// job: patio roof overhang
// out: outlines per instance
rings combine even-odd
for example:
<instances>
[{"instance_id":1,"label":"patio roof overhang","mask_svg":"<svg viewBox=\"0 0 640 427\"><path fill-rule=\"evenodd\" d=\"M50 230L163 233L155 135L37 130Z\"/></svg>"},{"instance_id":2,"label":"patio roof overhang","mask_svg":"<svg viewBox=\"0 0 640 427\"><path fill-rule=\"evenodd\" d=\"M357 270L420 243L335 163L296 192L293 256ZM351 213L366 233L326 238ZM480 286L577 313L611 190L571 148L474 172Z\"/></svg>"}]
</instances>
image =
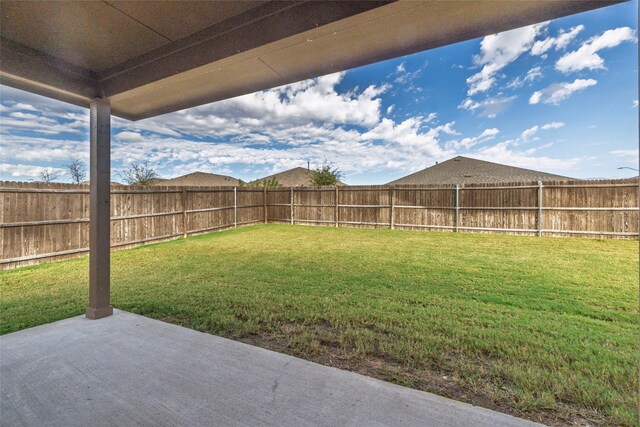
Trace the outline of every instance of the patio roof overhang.
<instances>
[{"instance_id":1,"label":"patio roof overhang","mask_svg":"<svg viewBox=\"0 0 640 427\"><path fill-rule=\"evenodd\" d=\"M138 120L379 61L618 3L621 0L471 1L241 1L231 2L197 1L28 1L0 0L0 83L78 105L90 107L90 260L88 317L95 319L113 314L110 302L110 129L111 115Z\"/></svg>"},{"instance_id":2,"label":"patio roof overhang","mask_svg":"<svg viewBox=\"0 0 640 427\"><path fill-rule=\"evenodd\" d=\"M87 107L93 98L109 99L112 114L127 119L138 120L338 71L605 6L619 1L586 0L506 1L250 1L224 2L192 1L79 1L33 2L2 0L0 28L0 83Z\"/></svg>"}]
</instances>

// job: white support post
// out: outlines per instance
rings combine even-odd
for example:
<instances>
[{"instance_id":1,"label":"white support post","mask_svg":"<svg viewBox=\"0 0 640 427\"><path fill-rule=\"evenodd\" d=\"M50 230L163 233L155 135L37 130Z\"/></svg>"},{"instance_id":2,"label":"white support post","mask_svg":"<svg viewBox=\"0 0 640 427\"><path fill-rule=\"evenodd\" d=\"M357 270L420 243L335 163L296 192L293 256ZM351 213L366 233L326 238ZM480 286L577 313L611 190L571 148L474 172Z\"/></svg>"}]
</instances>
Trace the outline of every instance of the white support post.
<instances>
[{"instance_id":1,"label":"white support post","mask_svg":"<svg viewBox=\"0 0 640 427\"><path fill-rule=\"evenodd\" d=\"M538 181L538 233L537 233L540 238L542 236L543 206L542 207L543 199L542 201L543 193L543 186L542 181Z\"/></svg>"},{"instance_id":2,"label":"white support post","mask_svg":"<svg viewBox=\"0 0 640 427\"><path fill-rule=\"evenodd\" d=\"M113 311L110 301L110 132L110 104L108 100L100 99L93 99L90 104L90 209L89 238L90 242L89 277L89 305L86 311L86 316L91 319L97 319L111 315Z\"/></svg>"},{"instance_id":3,"label":"white support post","mask_svg":"<svg viewBox=\"0 0 640 427\"><path fill-rule=\"evenodd\" d=\"M459 232L459 185L456 185L455 190L455 232Z\"/></svg>"},{"instance_id":4,"label":"white support post","mask_svg":"<svg viewBox=\"0 0 640 427\"><path fill-rule=\"evenodd\" d=\"M237 228L237 187L234 187L233 190L233 206L234 224L234 228Z\"/></svg>"}]
</instances>

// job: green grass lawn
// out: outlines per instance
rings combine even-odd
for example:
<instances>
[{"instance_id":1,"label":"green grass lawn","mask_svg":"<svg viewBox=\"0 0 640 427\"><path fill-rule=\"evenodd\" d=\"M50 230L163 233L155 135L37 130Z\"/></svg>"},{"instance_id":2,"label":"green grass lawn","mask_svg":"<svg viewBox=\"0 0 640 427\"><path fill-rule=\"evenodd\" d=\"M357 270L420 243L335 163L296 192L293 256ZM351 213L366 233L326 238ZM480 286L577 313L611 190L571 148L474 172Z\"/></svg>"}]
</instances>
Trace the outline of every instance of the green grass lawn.
<instances>
[{"instance_id":1,"label":"green grass lawn","mask_svg":"<svg viewBox=\"0 0 640 427\"><path fill-rule=\"evenodd\" d=\"M310 227L279 225L260 225L115 252L112 256L112 303L118 308L347 369L552 424L567 424L586 421L598 424L637 425L638 355L638 241L522 237L501 235ZM88 258L83 258L0 273L0 325L2 334L84 313L87 302Z\"/></svg>"}]
</instances>

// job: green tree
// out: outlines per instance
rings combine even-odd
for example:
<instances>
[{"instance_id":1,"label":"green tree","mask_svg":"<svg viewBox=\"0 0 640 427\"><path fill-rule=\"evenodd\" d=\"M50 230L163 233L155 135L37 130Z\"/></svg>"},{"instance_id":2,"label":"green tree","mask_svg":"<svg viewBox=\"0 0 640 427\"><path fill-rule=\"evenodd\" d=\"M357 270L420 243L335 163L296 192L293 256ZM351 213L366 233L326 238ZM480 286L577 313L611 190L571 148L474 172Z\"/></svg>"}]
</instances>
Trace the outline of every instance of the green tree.
<instances>
[{"instance_id":1,"label":"green tree","mask_svg":"<svg viewBox=\"0 0 640 427\"><path fill-rule=\"evenodd\" d=\"M240 181L240 186L252 187L263 188L276 188L281 186L276 178L271 178L269 179L260 179L249 182Z\"/></svg>"},{"instance_id":2,"label":"green tree","mask_svg":"<svg viewBox=\"0 0 640 427\"><path fill-rule=\"evenodd\" d=\"M336 167L329 163L325 163L319 167L314 169L311 177L311 181L314 186L330 186L338 184L343 177L343 173Z\"/></svg>"}]
</instances>

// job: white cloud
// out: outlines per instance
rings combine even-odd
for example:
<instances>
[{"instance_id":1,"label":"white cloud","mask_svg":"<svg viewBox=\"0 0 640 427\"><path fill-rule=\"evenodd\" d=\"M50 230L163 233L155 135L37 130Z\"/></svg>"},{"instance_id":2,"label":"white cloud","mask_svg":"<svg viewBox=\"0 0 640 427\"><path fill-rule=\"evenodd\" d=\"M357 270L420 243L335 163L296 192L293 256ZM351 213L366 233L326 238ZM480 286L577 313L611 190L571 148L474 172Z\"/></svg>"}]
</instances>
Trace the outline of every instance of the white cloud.
<instances>
[{"instance_id":1,"label":"white cloud","mask_svg":"<svg viewBox=\"0 0 640 427\"><path fill-rule=\"evenodd\" d=\"M397 90L401 90L408 93L420 93L425 89L421 86L413 84L421 75L423 70L428 64L425 60L423 66L412 71L408 71L405 62L403 62L397 66L393 72L386 76L389 79Z\"/></svg>"},{"instance_id":2,"label":"white cloud","mask_svg":"<svg viewBox=\"0 0 640 427\"><path fill-rule=\"evenodd\" d=\"M562 101L568 98L575 92L580 91L597 84L597 81L593 79L577 79L572 82L567 82L555 83L539 91L534 92L529 99L529 104L536 104L540 103L557 105Z\"/></svg>"},{"instance_id":3,"label":"white cloud","mask_svg":"<svg viewBox=\"0 0 640 427\"><path fill-rule=\"evenodd\" d=\"M16 110L36 111L40 111L37 108L30 104L21 103L17 103L13 105L12 105L11 109Z\"/></svg>"},{"instance_id":4,"label":"white cloud","mask_svg":"<svg viewBox=\"0 0 640 427\"><path fill-rule=\"evenodd\" d=\"M543 54L554 47L556 51L564 48L584 29L584 25L579 25L566 32L561 30L557 37L548 37L545 39L536 41L531 48L531 54L538 56Z\"/></svg>"},{"instance_id":5,"label":"white cloud","mask_svg":"<svg viewBox=\"0 0 640 427\"><path fill-rule=\"evenodd\" d=\"M566 54L557 61L555 66L557 70L565 73L587 69L591 70L598 69L605 69L604 60L598 54L599 50L616 47L624 42L631 41L635 41L635 31L628 27L620 27L615 29L605 31L603 34L589 39L577 50Z\"/></svg>"},{"instance_id":6,"label":"white cloud","mask_svg":"<svg viewBox=\"0 0 640 427\"><path fill-rule=\"evenodd\" d=\"M631 157L638 158L640 155L640 150L636 149L629 149L625 150L614 150L609 153L612 154L616 156L627 157Z\"/></svg>"},{"instance_id":7,"label":"white cloud","mask_svg":"<svg viewBox=\"0 0 640 427\"><path fill-rule=\"evenodd\" d=\"M41 173L46 169L56 173L61 176L65 174L66 170L62 168L58 168L44 167L35 165L27 164L18 164L0 163L0 173L7 175L11 177L28 177L33 179L41 177Z\"/></svg>"},{"instance_id":8,"label":"white cloud","mask_svg":"<svg viewBox=\"0 0 640 427\"><path fill-rule=\"evenodd\" d=\"M587 159L586 157L575 157L560 159L537 154L542 147L523 150L515 149L507 142L488 147L478 151L471 156L479 159L520 167L544 171L568 171L577 167L583 161Z\"/></svg>"},{"instance_id":9,"label":"white cloud","mask_svg":"<svg viewBox=\"0 0 640 427\"><path fill-rule=\"evenodd\" d=\"M436 120L437 116L437 113L433 112L430 112L426 117L422 116L420 116L420 120L421 119L423 123L430 123Z\"/></svg>"},{"instance_id":10,"label":"white cloud","mask_svg":"<svg viewBox=\"0 0 640 427\"><path fill-rule=\"evenodd\" d=\"M478 65L483 67L480 71L467 79L469 87L467 95L472 96L478 93L486 91L492 87L496 80L496 75L499 71L510 63L514 61L523 53L530 49L536 36L548 23L541 23L520 28L484 37L480 44L481 53L474 58L474 62Z\"/></svg>"},{"instance_id":11,"label":"white cloud","mask_svg":"<svg viewBox=\"0 0 640 427\"><path fill-rule=\"evenodd\" d=\"M561 122L551 122L541 126L541 129L545 130L552 129L557 129L565 126L565 123Z\"/></svg>"},{"instance_id":12,"label":"white cloud","mask_svg":"<svg viewBox=\"0 0 640 427\"><path fill-rule=\"evenodd\" d=\"M33 105L21 103L15 103L15 101L13 102L9 102L7 103L11 105L6 105L0 104L0 112L17 111L38 111Z\"/></svg>"},{"instance_id":13,"label":"white cloud","mask_svg":"<svg viewBox=\"0 0 640 427\"><path fill-rule=\"evenodd\" d=\"M121 140L132 141L140 141L142 140L142 136L140 133L128 131L124 131L117 134L116 137L117 138Z\"/></svg>"},{"instance_id":14,"label":"white cloud","mask_svg":"<svg viewBox=\"0 0 640 427\"><path fill-rule=\"evenodd\" d=\"M443 125L432 127L423 132L425 121L420 118L410 118L400 123L396 123L392 120L385 118L376 126L361 136L362 141L384 141L399 148L399 149L413 151L420 150L421 153L430 156L442 156L444 153L439 144L439 135L444 134L454 135L458 133L453 128L454 122L450 122Z\"/></svg>"},{"instance_id":15,"label":"white cloud","mask_svg":"<svg viewBox=\"0 0 640 427\"><path fill-rule=\"evenodd\" d=\"M318 165L327 158L346 173L355 173L385 168L392 164L407 168L417 159L431 159L432 155L439 153L437 135L435 131L426 136L412 134L412 129L402 126L398 128L392 126L386 134L368 135L365 139L356 131L348 131L337 129L329 133L321 141L297 146L278 147L272 146L252 147L244 146L234 143L213 143L178 140L171 138L155 138L149 135L142 141L135 144L119 144L113 148L113 160L122 164L147 160L154 165L161 165L160 173L169 177L181 172L186 164L191 165L189 170L218 171L233 165L247 165L248 173L263 175L268 172L274 172L297 166L306 166L307 160ZM411 143L424 146L419 150L411 147ZM389 142L385 138L397 139L397 142ZM251 175L242 177L250 180ZM435 151L428 148L435 147Z\"/></svg>"},{"instance_id":16,"label":"white cloud","mask_svg":"<svg viewBox=\"0 0 640 427\"><path fill-rule=\"evenodd\" d=\"M133 122L116 117L112 117L112 127L115 129L128 129L137 133L144 131L151 132L156 134L176 137L180 137L183 133L188 135L188 132L179 132L171 128L170 126L183 122L179 117L181 114L183 119L189 118L182 112L177 113L169 114L156 118L148 119L136 122ZM166 120L162 120L163 117Z\"/></svg>"},{"instance_id":17,"label":"white cloud","mask_svg":"<svg viewBox=\"0 0 640 427\"><path fill-rule=\"evenodd\" d=\"M4 85L0 85L0 99L4 105L15 111L19 110L26 111L31 111L44 112L49 116L55 114L64 115L70 112L77 114L81 116L86 116L88 121L88 110L85 108L69 104L39 95L17 89Z\"/></svg>"},{"instance_id":18,"label":"white cloud","mask_svg":"<svg viewBox=\"0 0 640 427\"><path fill-rule=\"evenodd\" d=\"M113 118L112 158L115 177L119 168L131 162L149 161L162 176L173 176L198 170L220 173L243 172L242 179L249 179L296 166L306 166L307 160L317 165L328 159L348 174L366 172L415 169L416 164L423 165L443 160L497 138L500 130L492 126L478 135L466 138L457 132L452 121L440 123L435 112L397 121L383 115L381 94L388 90L387 86L370 86L364 89L337 90L344 73L327 76L137 122L130 122ZM2 111L2 161L7 165L0 173L25 179L36 178L46 165L59 166L77 157L86 162L89 150L86 112L47 102L40 104L38 98L24 97L20 102L35 108L16 108L18 101L4 103L8 110ZM488 99L480 102L471 101L464 107L485 116L493 116L516 97ZM77 123L75 132L62 138L57 134L40 132L40 136L22 132L34 120L41 127L40 131L57 131L70 123ZM6 131L5 124L10 121L20 122Z\"/></svg>"},{"instance_id":19,"label":"white cloud","mask_svg":"<svg viewBox=\"0 0 640 427\"><path fill-rule=\"evenodd\" d=\"M326 158L347 173L368 172L387 168L410 169L418 162L424 164L449 157L455 153L444 148L441 139L444 135L457 135L452 123L430 124L435 118L435 113L422 117L414 117L398 123L386 117L367 131L309 124L292 128L271 129L268 133L270 138L277 140L278 144L249 145L232 141L212 143L183 140L171 137L161 137L151 134L142 134L142 140L134 143L118 139L113 145L112 158L117 165L148 160L152 165L161 165L160 173L165 176L172 176L186 170L184 164L191 165L188 171L199 170L217 172L233 165L246 165L247 174L243 178L248 179L295 166L306 166L307 160L319 165Z\"/></svg>"},{"instance_id":20,"label":"white cloud","mask_svg":"<svg viewBox=\"0 0 640 427\"><path fill-rule=\"evenodd\" d=\"M328 158L345 171L364 171L396 164L408 165L415 158L429 159L430 153L439 153L437 136L451 130L451 125L426 126L436 118L435 113L415 118L413 122L393 123L391 136L398 141L374 141L362 139L362 134L378 125L381 117L381 94L389 88L384 85L338 92L337 88L345 73L330 75L138 122L131 122L116 118L111 122L114 132L112 159L115 165L147 160L157 166L163 175L192 168L213 171L228 170L229 165L247 165L250 170L273 171L294 166L303 166L309 160L319 163ZM3 96L2 139L2 157L5 162L18 164L64 162L76 157L86 161L88 154L88 115L86 110L10 88L0 86ZM421 154L398 149L401 143L434 144ZM26 136L35 132L44 135L56 135L63 132L73 132L79 140ZM205 138L206 142L196 142L192 140ZM21 173L28 170L22 167L17 169ZM22 175L26 180L32 173Z\"/></svg>"},{"instance_id":21,"label":"white cloud","mask_svg":"<svg viewBox=\"0 0 640 427\"><path fill-rule=\"evenodd\" d=\"M187 135L202 137L220 137L269 133L297 127L305 127L312 123L316 127L329 127L343 125L367 127L375 125L380 119L382 102L380 95L388 89L387 85L378 86L372 85L361 91L354 90L350 92L338 93L335 88L342 80L345 73L333 74L235 98L201 106L131 124L123 122L117 123L131 131L147 130L169 135L164 129L173 130L174 136Z\"/></svg>"},{"instance_id":22,"label":"white cloud","mask_svg":"<svg viewBox=\"0 0 640 427\"><path fill-rule=\"evenodd\" d=\"M395 107L395 104L393 104L389 106L386 111L388 115L392 113Z\"/></svg>"},{"instance_id":23,"label":"white cloud","mask_svg":"<svg viewBox=\"0 0 640 427\"><path fill-rule=\"evenodd\" d=\"M394 79L394 83L402 85L412 84L414 80L418 78L422 74L422 69L418 69L412 72L406 72L398 76ZM411 87L415 91L421 91L422 89L418 87Z\"/></svg>"},{"instance_id":24,"label":"white cloud","mask_svg":"<svg viewBox=\"0 0 640 427\"><path fill-rule=\"evenodd\" d=\"M538 125L536 125L523 131L520 136L520 140L523 142L526 142L533 138L534 136L540 128Z\"/></svg>"},{"instance_id":25,"label":"white cloud","mask_svg":"<svg viewBox=\"0 0 640 427\"><path fill-rule=\"evenodd\" d=\"M526 83L530 83L538 79L542 78L543 74L542 73L542 68L539 66L530 69L527 73L523 79L519 75L514 79L508 84L507 83L507 88L516 89L522 87Z\"/></svg>"},{"instance_id":26,"label":"white cloud","mask_svg":"<svg viewBox=\"0 0 640 427\"><path fill-rule=\"evenodd\" d=\"M82 133L87 131L87 123L83 121L80 121L72 123L60 123L47 117L37 116L33 118L26 116L20 117L3 117L2 122L2 132L5 133L11 131L21 130L36 133L52 135L55 135L63 133Z\"/></svg>"},{"instance_id":27,"label":"white cloud","mask_svg":"<svg viewBox=\"0 0 640 427\"><path fill-rule=\"evenodd\" d=\"M481 133L480 137L494 137L500 132L499 129L495 128L489 128L491 129L486 129Z\"/></svg>"},{"instance_id":28,"label":"white cloud","mask_svg":"<svg viewBox=\"0 0 640 427\"><path fill-rule=\"evenodd\" d=\"M540 91L535 91L531 96L529 100L529 104L538 104L540 101L542 96L542 92Z\"/></svg>"},{"instance_id":29,"label":"white cloud","mask_svg":"<svg viewBox=\"0 0 640 427\"><path fill-rule=\"evenodd\" d=\"M500 97L490 98L480 101L475 101L470 98L465 99L458 107L459 109L463 109L471 111L477 111L479 116L483 117L494 118L506 109L512 101L516 99L516 96L511 96L509 97Z\"/></svg>"},{"instance_id":30,"label":"white cloud","mask_svg":"<svg viewBox=\"0 0 640 427\"><path fill-rule=\"evenodd\" d=\"M88 110L37 95L0 85L0 97L3 101L1 112L2 116L2 126L0 126L0 133L4 135L17 132L26 132L47 135L56 135L67 133L82 135L88 132Z\"/></svg>"},{"instance_id":31,"label":"white cloud","mask_svg":"<svg viewBox=\"0 0 640 427\"><path fill-rule=\"evenodd\" d=\"M636 99L632 101L632 108L638 108L639 103L638 99Z\"/></svg>"},{"instance_id":32,"label":"white cloud","mask_svg":"<svg viewBox=\"0 0 640 427\"><path fill-rule=\"evenodd\" d=\"M46 162L67 161L71 159L78 158L82 160L88 160L89 152L89 145L88 140L50 139L46 137L25 136L15 135L3 135L2 138L1 152L3 160L14 160L22 162L28 162L41 161Z\"/></svg>"},{"instance_id":33,"label":"white cloud","mask_svg":"<svg viewBox=\"0 0 640 427\"><path fill-rule=\"evenodd\" d=\"M482 148L470 155L479 159L521 167L545 171L557 171L570 170L574 168L581 162L587 159L586 157L573 157L565 159L554 158L538 154L543 150L553 145L549 143L521 150L520 146L525 145L531 145L531 142L541 140L537 135L540 130L547 130L556 129L565 125L561 122L551 122L543 125L536 125L522 131L518 138L509 140L490 146Z\"/></svg>"},{"instance_id":34,"label":"white cloud","mask_svg":"<svg viewBox=\"0 0 640 427\"><path fill-rule=\"evenodd\" d=\"M446 148L454 150L466 149L467 150L477 145L494 139L500 133L499 129L495 128L490 128L484 130L481 134L475 137L470 137L464 138L460 140L453 140L446 143Z\"/></svg>"},{"instance_id":35,"label":"white cloud","mask_svg":"<svg viewBox=\"0 0 640 427\"><path fill-rule=\"evenodd\" d=\"M540 139L537 135L540 130L549 130L561 128L565 125L563 122L552 122L542 125L535 125L522 131L518 138L506 141L510 145L515 147L516 146L534 141L539 141Z\"/></svg>"}]
</instances>

